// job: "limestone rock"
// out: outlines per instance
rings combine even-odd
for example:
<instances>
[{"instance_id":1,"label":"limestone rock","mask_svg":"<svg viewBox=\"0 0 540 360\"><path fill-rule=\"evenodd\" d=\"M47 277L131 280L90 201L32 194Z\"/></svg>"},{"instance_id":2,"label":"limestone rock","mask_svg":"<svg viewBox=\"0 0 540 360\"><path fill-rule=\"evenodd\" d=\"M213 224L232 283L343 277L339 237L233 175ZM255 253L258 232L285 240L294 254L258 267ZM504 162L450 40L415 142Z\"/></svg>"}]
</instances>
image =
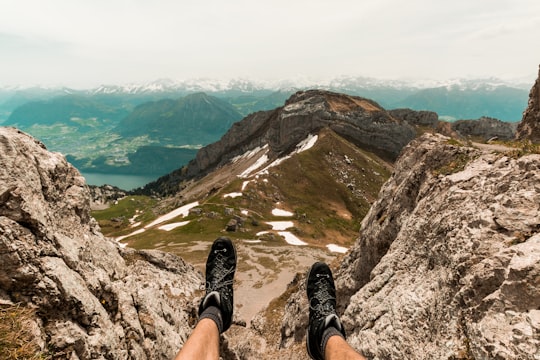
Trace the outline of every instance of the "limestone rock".
<instances>
[{"instance_id":1,"label":"limestone rock","mask_svg":"<svg viewBox=\"0 0 540 360\"><path fill-rule=\"evenodd\" d=\"M382 188L379 198L363 221L360 236L335 273L339 304L350 344L371 359L536 359L540 358L540 206L540 155L534 154L515 159L466 147L454 147L442 135L425 135L406 147L396 164L394 174ZM303 286L289 299L282 327L282 344L287 347L304 340L307 307Z\"/></svg>"},{"instance_id":2,"label":"limestone rock","mask_svg":"<svg viewBox=\"0 0 540 360\"><path fill-rule=\"evenodd\" d=\"M36 308L36 320L43 346L57 358L82 359L94 358L99 359L171 359L190 333L189 320L193 312L193 298L203 280L201 274L176 256L156 251L138 251L120 248L117 243L102 236L97 223L90 215L90 194L82 176L60 154L48 152L43 145L27 135L11 128L0 128L0 264L0 297L4 302L21 303Z\"/></svg>"},{"instance_id":3,"label":"limestone rock","mask_svg":"<svg viewBox=\"0 0 540 360\"><path fill-rule=\"evenodd\" d=\"M453 130L463 137L473 136L476 137L480 137L486 140L493 138L497 138L501 140L510 140L514 139L516 131L516 124L514 123L504 122L497 119L487 117L483 117L477 120L460 120L456 121L451 124Z\"/></svg>"},{"instance_id":4,"label":"limestone rock","mask_svg":"<svg viewBox=\"0 0 540 360\"><path fill-rule=\"evenodd\" d=\"M428 111L417 111L405 108L403 109L396 109L388 111L390 115L398 119L400 119L412 125L425 126L435 128L438 122L438 115L436 112Z\"/></svg>"},{"instance_id":5,"label":"limestone rock","mask_svg":"<svg viewBox=\"0 0 540 360\"><path fill-rule=\"evenodd\" d=\"M516 136L517 139L522 140L527 139L537 143L540 142L540 66L539 68L539 75L530 92L528 106L523 115L522 121L519 123Z\"/></svg>"},{"instance_id":6,"label":"limestone rock","mask_svg":"<svg viewBox=\"0 0 540 360\"><path fill-rule=\"evenodd\" d=\"M100 209L105 208L110 205L110 203L122 198L126 196L126 191L114 186L108 185L96 186L90 185L89 187L91 199L91 209Z\"/></svg>"},{"instance_id":7,"label":"limestone rock","mask_svg":"<svg viewBox=\"0 0 540 360\"><path fill-rule=\"evenodd\" d=\"M195 159L185 167L161 178L156 183L148 185L145 190L165 194L175 194L178 190L178 184L183 180L203 176L234 158L258 147L269 146L270 151L269 158L275 158L291 150L309 135L327 127L356 145L370 149L386 158L395 159L403 147L416 136L414 128L405 122L393 117L375 102L363 98L319 90L299 91L288 99L284 106L270 111L254 113L234 124L220 140L202 148L198 152Z\"/></svg>"}]
</instances>

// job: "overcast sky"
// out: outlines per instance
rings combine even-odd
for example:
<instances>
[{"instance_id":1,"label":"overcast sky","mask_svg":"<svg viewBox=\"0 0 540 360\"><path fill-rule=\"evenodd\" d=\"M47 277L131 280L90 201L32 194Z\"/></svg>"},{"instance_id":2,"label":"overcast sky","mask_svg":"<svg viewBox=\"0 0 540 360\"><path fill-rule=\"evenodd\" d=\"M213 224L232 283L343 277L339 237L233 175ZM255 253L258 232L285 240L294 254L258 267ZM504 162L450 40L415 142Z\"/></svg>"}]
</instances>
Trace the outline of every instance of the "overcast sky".
<instances>
[{"instance_id":1,"label":"overcast sky","mask_svg":"<svg viewBox=\"0 0 540 360\"><path fill-rule=\"evenodd\" d=\"M106 84L142 83L164 78L175 80L197 78L277 80L301 77L322 80L343 75L396 79L408 78L441 80L459 77L497 77L505 79L519 78L533 83L537 76L540 62L540 0L244 0L0 0L0 85L63 85L82 88Z\"/></svg>"}]
</instances>

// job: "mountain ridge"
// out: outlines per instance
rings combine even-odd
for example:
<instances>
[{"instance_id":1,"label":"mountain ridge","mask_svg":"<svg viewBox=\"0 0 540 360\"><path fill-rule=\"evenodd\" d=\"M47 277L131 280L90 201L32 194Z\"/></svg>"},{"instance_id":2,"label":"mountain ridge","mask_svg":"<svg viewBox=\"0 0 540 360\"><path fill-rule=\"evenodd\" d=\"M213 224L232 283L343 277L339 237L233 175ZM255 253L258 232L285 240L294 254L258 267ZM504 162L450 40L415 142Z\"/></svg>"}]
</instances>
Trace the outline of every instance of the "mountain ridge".
<instances>
[{"instance_id":1,"label":"mountain ridge","mask_svg":"<svg viewBox=\"0 0 540 360\"><path fill-rule=\"evenodd\" d=\"M146 186L140 191L144 193L155 192L162 194L172 194L178 191L178 186L182 181L200 177L226 163L235 157L257 148L268 145L268 157L270 162L281 154L289 151L312 132L328 127L353 143L367 148L387 158L395 158L406 143L416 136L414 128L401 120L394 118L374 101L362 98L318 90L298 91L281 107L270 111L254 113L234 124L220 140L200 149L194 159L184 167Z\"/></svg>"}]
</instances>

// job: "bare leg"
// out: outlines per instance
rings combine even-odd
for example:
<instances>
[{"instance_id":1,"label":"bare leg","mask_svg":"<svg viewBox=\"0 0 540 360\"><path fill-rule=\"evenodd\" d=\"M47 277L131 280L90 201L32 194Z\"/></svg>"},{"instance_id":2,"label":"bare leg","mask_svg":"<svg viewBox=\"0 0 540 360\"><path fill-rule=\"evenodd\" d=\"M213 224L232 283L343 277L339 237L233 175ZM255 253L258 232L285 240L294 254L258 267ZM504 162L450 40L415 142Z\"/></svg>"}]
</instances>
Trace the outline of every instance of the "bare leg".
<instances>
[{"instance_id":1,"label":"bare leg","mask_svg":"<svg viewBox=\"0 0 540 360\"><path fill-rule=\"evenodd\" d=\"M194 330L174 360L190 360L194 359L213 360L219 360L219 348L220 334L227 330L231 325L233 312L233 279L236 268L236 251L233 243L229 238L221 237L214 241L206 265L206 293L199 306L199 321Z\"/></svg>"},{"instance_id":2,"label":"bare leg","mask_svg":"<svg viewBox=\"0 0 540 360\"><path fill-rule=\"evenodd\" d=\"M215 322L209 319L205 318L198 323L193 332L177 355L175 360L190 360L194 359L213 360L219 360L219 332L218 327Z\"/></svg>"},{"instance_id":3,"label":"bare leg","mask_svg":"<svg viewBox=\"0 0 540 360\"><path fill-rule=\"evenodd\" d=\"M325 350L325 360L366 360L363 356L356 352L342 337L338 336L333 336L328 339Z\"/></svg>"}]
</instances>

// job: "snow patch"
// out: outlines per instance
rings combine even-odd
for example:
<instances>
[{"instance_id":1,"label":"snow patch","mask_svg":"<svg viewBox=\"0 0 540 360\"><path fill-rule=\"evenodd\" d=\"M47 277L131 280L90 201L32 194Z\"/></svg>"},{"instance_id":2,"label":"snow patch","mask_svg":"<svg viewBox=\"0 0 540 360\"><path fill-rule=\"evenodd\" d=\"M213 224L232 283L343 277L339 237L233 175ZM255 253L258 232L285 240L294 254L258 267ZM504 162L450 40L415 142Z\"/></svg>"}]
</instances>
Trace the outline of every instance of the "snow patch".
<instances>
[{"instance_id":1,"label":"snow patch","mask_svg":"<svg viewBox=\"0 0 540 360\"><path fill-rule=\"evenodd\" d=\"M274 230L285 230L289 228L294 226L294 223L291 221L275 221L273 222L268 222L266 223L273 227L271 228Z\"/></svg>"},{"instance_id":2,"label":"snow patch","mask_svg":"<svg viewBox=\"0 0 540 360\"><path fill-rule=\"evenodd\" d=\"M145 226L145 230L156 225L167 221L179 216L183 216L184 217L188 215L189 214L189 210L199 205L198 201L191 203L178 208L158 218L149 224Z\"/></svg>"},{"instance_id":3,"label":"snow patch","mask_svg":"<svg viewBox=\"0 0 540 360\"><path fill-rule=\"evenodd\" d=\"M118 242L126 238L145 232L146 229L143 228L135 231L127 235L117 237L114 239Z\"/></svg>"},{"instance_id":4,"label":"snow patch","mask_svg":"<svg viewBox=\"0 0 540 360\"><path fill-rule=\"evenodd\" d=\"M157 228L160 230L169 231L170 231L178 227L184 226L188 224L191 221L182 221L184 222L179 222L163 225Z\"/></svg>"},{"instance_id":5,"label":"snow patch","mask_svg":"<svg viewBox=\"0 0 540 360\"><path fill-rule=\"evenodd\" d=\"M241 214L247 216L249 215L249 211L247 210L241 210Z\"/></svg>"},{"instance_id":6,"label":"snow patch","mask_svg":"<svg viewBox=\"0 0 540 360\"><path fill-rule=\"evenodd\" d=\"M295 214L289 211L284 210L275 208L275 209L272 210L272 214L275 216L287 216L289 217L294 215Z\"/></svg>"},{"instance_id":7,"label":"snow patch","mask_svg":"<svg viewBox=\"0 0 540 360\"><path fill-rule=\"evenodd\" d=\"M241 192L234 192L232 193L226 194L222 197L226 198L229 197L234 198L239 197L243 195Z\"/></svg>"},{"instance_id":8,"label":"snow patch","mask_svg":"<svg viewBox=\"0 0 540 360\"><path fill-rule=\"evenodd\" d=\"M263 169L256 173L256 175L267 175L270 168L277 166L294 155L307 150L314 146L318 139L318 135L309 134L308 137L296 145L296 149L288 155L281 158L277 159Z\"/></svg>"},{"instance_id":9,"label":"snow patch","mask_svg":"<svg viewBox=\"0 0 540 360\"><path fill-rule=\"evenodd\" d=\"M297 145L296 153L299 153L307 150L313 147L317 141L318 139L318 135L315 135L309 134L308 137L301 142Z\"/></svg>"},{"instance_id":10,"label":"snow patch","mask_svg":"<svg viewBox=\"0 0 540 360\"><path fill-rule=\"evenodd\" d=\"M241 191L244 191L247 186L251 181L244 181L241 188Z\"/></svg>"},{"instance_id":11,"label":"snow patch","mask_svg":"<svg viewBox=\"0 0 540 360\"><path fill-rule=\"evenodd\" d=\"M253 164L238 176L241 178L246 178L250 176L252 172L256 170L265 164L268 160L268 155L264 154Z\"/></svg>"},{"instance_id":12,"label":"snow patch","mask_svg":"<svg viewBox=\"0 0 540 360\"><path fill-rule=\"evenodd\" d=\"M299 246L306 245L308 244L306 243L297 237L293 234L289 232L285 231L279 231L278 234L284 237L286 242L291 245L295 245Z\"/></svg>"},{"instance_id":13,"label":"snow patch","mask_svg":"<svg viewBox=\"0 0 540 360\"><path fill-rule=\"evenodd\" d=\"M333 244L326 245L326 246L330 252L345 253L348 251L348 248L347 248Z\"/></svg>"}]
</instances>

